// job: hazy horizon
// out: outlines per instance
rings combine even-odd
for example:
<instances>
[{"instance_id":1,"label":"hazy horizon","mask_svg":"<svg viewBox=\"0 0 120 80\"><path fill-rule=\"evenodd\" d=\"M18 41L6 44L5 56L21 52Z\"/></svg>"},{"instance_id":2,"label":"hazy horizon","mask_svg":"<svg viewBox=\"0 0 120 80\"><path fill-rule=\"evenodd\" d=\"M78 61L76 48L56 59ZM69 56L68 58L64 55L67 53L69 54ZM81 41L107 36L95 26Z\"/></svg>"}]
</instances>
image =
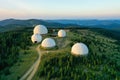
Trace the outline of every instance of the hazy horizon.
<instances>
[{"instance_id":1,"label":"hazy horizon","mask_svg":"<svg viewBox=\"0 0 120 80\"><path fill-rule=\"evenodd\" d=\"M49 20L66 19L79 19L83 20L90 19L110 20L111 19L120 19L120 4L119 6L120 0L38 0L40 1L34 0L2 0L4 1L0 1L0 20L9 19L9 18L20 19L45 19Z\"/></svg>"},{"instance_id":2,"label":"hazy horizon","mask_svg":"<svg viewBox=\"0 0 120 80\"><path fill-rule=\"evenodd\" d=\"M120 20L120 18L116 19L91 19L93 18L89 19L74 19L70 18L72 19L63 18L59 19L60 18L56 19L44 19L40 18L42 19L38 18L28 18L24 19L16 18L8 18L4 19L0 19L0 21L12 19L19 20L28 20L32 19L39 20Z\"/></svg>"}]
</instances>

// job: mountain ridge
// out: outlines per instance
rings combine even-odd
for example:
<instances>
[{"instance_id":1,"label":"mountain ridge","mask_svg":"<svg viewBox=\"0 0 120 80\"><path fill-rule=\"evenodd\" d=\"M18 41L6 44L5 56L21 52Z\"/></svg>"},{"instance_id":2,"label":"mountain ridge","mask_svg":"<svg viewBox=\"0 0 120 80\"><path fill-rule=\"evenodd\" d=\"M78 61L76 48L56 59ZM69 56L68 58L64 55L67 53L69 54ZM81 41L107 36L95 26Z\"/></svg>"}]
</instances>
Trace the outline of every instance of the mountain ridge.
<instances>
[{"instance_id":1,"label":"mountain ridge","mask_svg":"<svg viewBox=\"0 0 120 80\"><path fill-rule=\"evenodd\" d=\"M83 26L95 27L102 28L111 29L115 29L120 28L120 20L98 20L95 19L91 20L48 20L48 22L55 22L65 24L75 24Z\"/></svg>"},{"instance_id":2,"label":"mountain ridge","mask_svg":"<svg viewBox=\"0 0 120 80\"><path fill-rule=\"evenodd\" d=\"M74 28L78 27L78 28L82 27L97 28L102 28L109 29L120 30L120 20L97 20L93 19L89 20L61 20L63 19L59 20L49 20L35 19L20 20L18 19L6 19L1 21L0 22L0 26L5 27L7 27L13 25L21 26L30 27L34 27L36 25L41 24L46 26L50 28L67 28L71 26L74 26Z\"/></svg>"}]
</instances>

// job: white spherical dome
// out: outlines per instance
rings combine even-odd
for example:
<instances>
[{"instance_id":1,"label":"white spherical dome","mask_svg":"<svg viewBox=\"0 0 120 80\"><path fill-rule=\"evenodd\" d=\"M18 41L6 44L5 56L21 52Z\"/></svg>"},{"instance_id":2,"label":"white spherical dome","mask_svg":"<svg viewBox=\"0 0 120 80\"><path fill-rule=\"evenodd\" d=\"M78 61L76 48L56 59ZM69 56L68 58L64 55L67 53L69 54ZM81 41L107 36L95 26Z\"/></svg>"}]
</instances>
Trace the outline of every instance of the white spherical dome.
<instances>
[{"instance_id":1,"label":"white spherical dome","mask_svg":"<svg viewBox=\"0 0 120 80\"><path fill-rule=\"evenodd\" d=\"M58 37L65 37L66 36L66 32L63 30L59 30L58 33Z\"/></svg>"},{"instance_id":2,"label":"white spherical dome","mask_svg":"<svg viewBox=\"0 0 120 80\"><path fill-rule=\"evenodd\" d=\"M33 34L31 37L31 39L33 43L37 43L41 42L42 38L43 37L39 34Z\"/></svg>"},{"instance_id":3,"label":"white spherical dome","mask_svg":"<svg viewBox=\"0 0 120 80\"><path fill-rule=\"evenodd\" d=\"M33 31L34 34L47 34L48 32L47 28L43 25L39 25L35 26L35 27Z\"/></svg>"},{"instance_id":4,"label":"white spherical dome","mask_svg":"<svg viewBox=\"0 0 120 80\"><path fill-rule=\"evenodd\" d=\"M41 44L41 46L47 48L51 48L56 46L56 44L54 40L55 39L49 38L47 38L43 40Z\"/></svg>"},{"instance_id":5,"label":"white spherical dome","mask_svg":"<svg viewBox=\"0 0 120 80\"><path fill-rule=\"evenodd\" d=\"M88 47L83 43L78 43L74 44L71 50L71 53L75 55L87 55L89 51L88 52Z\"/></svg>"}]
</instances>

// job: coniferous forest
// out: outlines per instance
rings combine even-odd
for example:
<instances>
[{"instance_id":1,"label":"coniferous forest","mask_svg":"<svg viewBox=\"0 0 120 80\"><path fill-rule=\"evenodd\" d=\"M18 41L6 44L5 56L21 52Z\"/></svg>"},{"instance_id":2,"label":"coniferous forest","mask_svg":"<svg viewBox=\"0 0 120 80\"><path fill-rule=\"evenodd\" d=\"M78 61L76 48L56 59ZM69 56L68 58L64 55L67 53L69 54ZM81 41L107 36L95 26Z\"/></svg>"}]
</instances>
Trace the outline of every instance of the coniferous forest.
<instances>
[{"instance_id":1,"label":"coniferous forest","mask_svg":"<svg viewBox=\"0 0 120 80\"><path fill-rule=\"evenodd\" d=\"M49 51L49 53L45 53L43 54L41 59L42 61L40 64L39 69L34 78L36 80L42 79L49 80L53 79L54 80L119 80L120 78L120 34L118 34L119 32L112 31L101 29L70 29L67 33L67 37L63 39L59 40L56 39L56 40L58 44L60 43L60 47L58 50L54 51ZM89 54L86 56L77 56L71 55L71 53L70 51L73 44L77 42L81 42L87 44L87 45L89 49ZM59 47L59 45L57 46Z\"/></svg>"},{"instance_id":2,"label":"coniferous forest","mask_svg":"<svg viewBox=\"0 0 120 80\"><path fill-rule=\"evenodd\" d=\"M29 48L30 45L31 47L30 35L32 34L28 31L26 31L23 29L21 30L17 30L11 31L0 33L0 71L1 71L0 73L5 73L6 75L9 74L9 69L13 64L17 62L18 59L20 54L20 50L22 49L24 50Z\"/></svg>"},{"instance_id":3,"label":"coniferous forest","mask_svg":"<svg viewBox=\"0 0 120 80\"><path fill-rule=\"evenodd\" d=\"M44 52L41 57L41 62L37 71L37 72L34 77L33 80L41 80L39 79L46 80L52 80L50 79L57 80L104 80L119 80L120 78L120 36L119 31L114 31L102 29L92 29L86 28L76 29L73 28L69 29L65 29L67 33L67 37L65 38L59 38L55 36L53 36L57 44L56 48L52 50L51 49L48 53ZM20 54L21 54L20 51L30 49L29 47L32 46L34 46L31 41L32 29L34 28L24 28L24 29L9 31L0 33L0 74L3 74L3 72L6 76L10 74L9 70L14 64L18 62ZM75 56L71 54L71 48L76 42L81 42L86 44L88 46L89 50L89 54L86 56ZM55 32L56 34L59 29L55 29L54 31L52 29L48 29L50 34L44 36L50 37ZM20 78L20 75L17 79L13 79L16 80Z\"/></svg>"}]
</instances>

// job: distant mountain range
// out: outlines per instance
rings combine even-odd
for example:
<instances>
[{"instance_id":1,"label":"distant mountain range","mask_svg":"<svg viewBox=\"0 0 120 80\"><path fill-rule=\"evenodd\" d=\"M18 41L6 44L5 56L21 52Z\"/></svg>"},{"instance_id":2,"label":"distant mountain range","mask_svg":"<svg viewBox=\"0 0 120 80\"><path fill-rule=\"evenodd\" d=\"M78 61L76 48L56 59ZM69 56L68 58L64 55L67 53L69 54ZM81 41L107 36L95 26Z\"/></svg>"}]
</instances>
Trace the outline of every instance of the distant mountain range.
<instances>
[{"instance_id":1,"label":"distant mountain range","mask_svg":"<svg viewBox=\"0 0 120 80\"><path fill-rule=\"evenodd\" d=\"M40 24L53 27L55 26L59 26L58 25L62 27L62 24L61 23L49 22L42 20L33 19L25 20L9 19L5 19L7 20L0 21L0 26L5 26L3 27L10 25L22 26L27 27L32 27L36 25Z\"/></svg>"},{"instance_id":2,"label":"distant mountain range","mask_svg":"<svg viewBox=\"0 0 120 80\"><path fill-rule=\"evenodd\" d=\"M0 26L3 27L10 27L8 28L13 27L34 27L36 25L41 24L46 26L50 28L64 28L68 27L67 28L73 27L77 28L75 27L85 27L94 28L98 28L113 29L120 30L120 20L41 20L35 19L23 20L11 19L8 19L0 21Z\"/></svg>"},{"instance_id":3,"label":"distant mountain range","mask_svg":"<svg viewBox=\"0 0 120 80\"><path fill-rule=\"evenodd\" d=\"M100 28L113 29L120 29L120 20L48 20L48 22L54 22L64 24L74 24L83 26L92 27Z\"/></svg>"}]
</instances>

